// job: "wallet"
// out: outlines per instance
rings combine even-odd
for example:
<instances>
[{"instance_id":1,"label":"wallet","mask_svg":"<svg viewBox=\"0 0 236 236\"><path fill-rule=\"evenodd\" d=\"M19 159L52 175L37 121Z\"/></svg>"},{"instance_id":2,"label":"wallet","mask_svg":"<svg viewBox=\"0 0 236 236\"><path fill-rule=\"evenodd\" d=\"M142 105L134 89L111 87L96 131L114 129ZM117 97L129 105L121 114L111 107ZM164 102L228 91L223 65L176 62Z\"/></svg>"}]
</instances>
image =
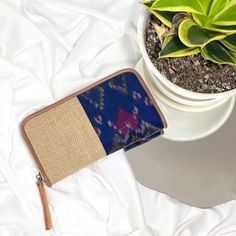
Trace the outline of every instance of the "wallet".
<instances>
[{"instance_id":1,"label":"wallet","mask_svg":"<svg viewBox=\"0 0 236 236\"><path fill-rule=\"evenodd\" d=\"M21 125L21 131L24 139L32 154L40 173L38 177L38 188L42 189L41 181L49 187L82 168L87 166L95 161L121 149L127 150L158 136L163 133L163 129L167 126L165 119L149 90L140 75L134 69L124 69L113 74L57 102L30 115L24 119ZM40 191L41 197L45 200L44 191Z\"/></svg>"}]
</instances>

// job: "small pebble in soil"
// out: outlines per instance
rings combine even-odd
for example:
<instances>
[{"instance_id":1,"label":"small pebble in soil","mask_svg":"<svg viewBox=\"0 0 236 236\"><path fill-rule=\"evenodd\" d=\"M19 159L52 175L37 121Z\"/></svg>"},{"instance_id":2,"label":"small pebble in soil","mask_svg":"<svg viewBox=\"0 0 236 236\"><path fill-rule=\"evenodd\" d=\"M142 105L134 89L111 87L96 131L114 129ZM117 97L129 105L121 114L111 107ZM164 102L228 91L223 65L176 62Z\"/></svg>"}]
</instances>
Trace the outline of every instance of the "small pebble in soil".
<instances>
[{"instance_id":1,"label":"small pebble in soil","mask_svg":"<svg viewBox=\"0 0 236 236\"><path fill-rule=\"evenodd\" d=\"M170 58L166 58L158 59L158 55L161 48L161 44L157 35L151 23L154 22L161 26L161 22L153 15L151 15L150 19L147 20L146 31L146 49L149 56L152 62L157 69L173 83L181 87L191 91L202 93L218 93L231 90L236 88L236 67L228 65L220 65L204 59L199 52L199 54L184 57Z\"/></svg>"}]
</instances>

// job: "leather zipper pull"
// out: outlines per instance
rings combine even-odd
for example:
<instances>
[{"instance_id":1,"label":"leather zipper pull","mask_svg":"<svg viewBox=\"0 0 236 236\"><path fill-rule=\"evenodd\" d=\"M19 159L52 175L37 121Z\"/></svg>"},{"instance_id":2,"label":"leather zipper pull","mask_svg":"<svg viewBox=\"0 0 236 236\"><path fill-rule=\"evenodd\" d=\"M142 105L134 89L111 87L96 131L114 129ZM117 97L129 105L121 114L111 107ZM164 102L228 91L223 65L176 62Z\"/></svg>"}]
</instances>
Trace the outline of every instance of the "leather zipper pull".
<instances>
[{"instance_id":1,"label":"leather zipper pull","mask_svg":"<svg viewBox=\"0 0 236 236\"><path fill-rule=\"evenodd\" d=\"M37 180L36 184L38 188L40 194L43 210L44 215L45 229L48 230L52 229L52 222L49 208L47 198L44 187L42 176L40 174L36 176Z\"/></svg>"}]
</instances>

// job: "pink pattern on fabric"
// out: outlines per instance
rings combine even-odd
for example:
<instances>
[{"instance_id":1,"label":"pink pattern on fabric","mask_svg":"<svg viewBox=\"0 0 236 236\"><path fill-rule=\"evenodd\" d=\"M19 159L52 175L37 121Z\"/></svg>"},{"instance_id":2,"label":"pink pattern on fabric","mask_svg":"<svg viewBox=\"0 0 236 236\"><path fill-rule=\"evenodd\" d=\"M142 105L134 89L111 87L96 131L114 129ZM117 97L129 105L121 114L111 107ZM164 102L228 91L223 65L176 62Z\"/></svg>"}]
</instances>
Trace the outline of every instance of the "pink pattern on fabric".
<instances>
[{"instance_id":1,"label":"pink pattern on fabric","mask_svg":"<svg viewBox=\"0 0 236 236\"><path fill-rule=\"evenodd\" d=\"M135 131L139 129L138 111L136 107L133 111L133 113L127 112L122 108L120 107L118 107L117 112L117 119L114 121L109 121L108 123L110 127L111 125L114 129L118 130L119 133L124 135L126 139L129 135L129 131L130 129Z\"/></svg>"},{"instance_id":2,"label":"pink pattern on fabric","mask_svg":"<svg viewBox=\"0 0 236 236\"><path fill-rule=\"evenodd\" d=\"M153 106L153 104L151 100L147 97L146 97L144 101L145 105L148 106Z\"/></svg>"}]
</instances>

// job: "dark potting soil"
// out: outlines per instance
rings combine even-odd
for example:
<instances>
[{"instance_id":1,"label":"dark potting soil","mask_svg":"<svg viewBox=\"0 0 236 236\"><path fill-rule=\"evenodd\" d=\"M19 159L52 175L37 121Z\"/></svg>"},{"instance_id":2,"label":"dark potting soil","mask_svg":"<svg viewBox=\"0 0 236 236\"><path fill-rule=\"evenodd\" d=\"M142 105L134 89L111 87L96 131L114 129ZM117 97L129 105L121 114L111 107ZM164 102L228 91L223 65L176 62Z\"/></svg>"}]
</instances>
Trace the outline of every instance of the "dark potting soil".
<instances>
[{"instance_id":1,"label":"dark potting soil","mask_svg":"<svg viewBox=\"0 0 236 236\"><path fill-rule=\"evenodd\" d=\"M231 66L227 65L220 65L204 59L200 53L195 55L183 57L173 58L166 58L158 59L158 56L161 46L159 39L151 23L151 21L161 25L161 22L153 15L149 18L151 19L147 20L146 33L146 46L147 52L152 62L157 69L172 82L177 85L188 90L201 93L217 93L227 91L236 88L236 67Z\"/></svg>"}]
</instances>

